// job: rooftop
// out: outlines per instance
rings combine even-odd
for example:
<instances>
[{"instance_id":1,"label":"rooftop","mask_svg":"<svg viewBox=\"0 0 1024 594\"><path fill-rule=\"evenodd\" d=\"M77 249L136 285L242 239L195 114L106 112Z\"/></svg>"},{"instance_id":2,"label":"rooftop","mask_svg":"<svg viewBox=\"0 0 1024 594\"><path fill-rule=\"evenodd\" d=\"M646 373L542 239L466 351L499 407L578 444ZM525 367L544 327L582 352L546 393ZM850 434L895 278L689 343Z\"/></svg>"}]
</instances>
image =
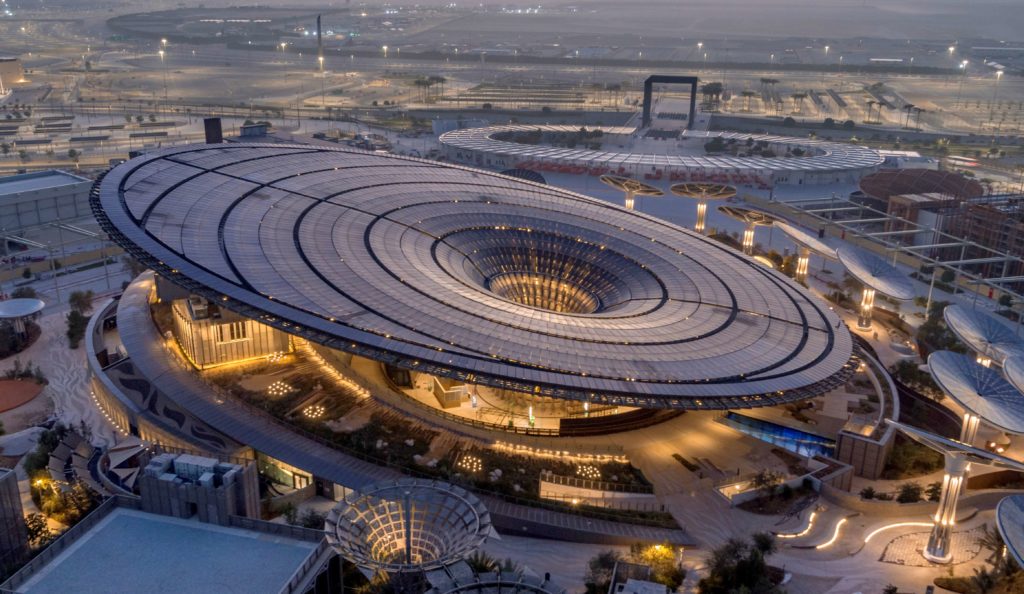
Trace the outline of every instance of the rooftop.
<instances>
[{"instance_id":1,"label":"rooftop","mask_svg":"<svg viewBox=\"0 0 1024 594\"><path fill-rule=\"evenodd\" d=\"M569 191L461 167L352 150L301 145L228 144L181 147L154 152L112 169L93 198L102 226L121 244L165 277L229 309L334 348L413 369L475 383L560 397L670 408L712 408L764 406L815 395L843 383L853 348L850 335L827 306L794 282L719 243L660 220Z\"/></svg>"},{"instance_id":2,"label":"rooftop","mask_svg":"<svg viewBox=\"0 0 1024 594\"><path fill-rule=\"evenodd\" d=\"M234 528L230 528L118 508L33 576L17 591L28 594L76 592L82 594L120 592L148 592L164 594L214 591L228 593L277 594L316 548L316 544Z\"/></svg>"},{"instance_id":3,"label":"rooftop","mask_svg":"<svg viewBox=\"0 0 1024 594\"><path fill-rule=\"evenodd\" d=\"M92 184L91 180L59 170L47 170L49 171L36 172L0 177L0 200L4 196L65 186L85 183Z\"/></svg>"}]
</instances>

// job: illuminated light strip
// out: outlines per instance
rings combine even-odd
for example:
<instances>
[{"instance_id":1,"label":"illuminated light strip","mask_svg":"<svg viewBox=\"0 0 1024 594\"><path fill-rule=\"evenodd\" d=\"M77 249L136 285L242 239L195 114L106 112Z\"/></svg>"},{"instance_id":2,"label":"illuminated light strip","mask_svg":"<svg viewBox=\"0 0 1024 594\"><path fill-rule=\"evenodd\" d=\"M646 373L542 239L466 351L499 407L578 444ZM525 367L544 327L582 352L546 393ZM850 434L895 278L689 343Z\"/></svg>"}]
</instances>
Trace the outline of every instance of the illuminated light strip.
<instances>
[{"instance_id":1,"label":"illuminated light strip","mask_svg":"<svg viewBox=\"0 0 1024 594\"><path fill-rule=\"evenodd\" d=\"M879 533L893 528L906 527L930 527L934 524L930 522L903 522L901 523L895 523L878 528L867 535L864 540L865 544L869 542L873 537Z\"/></svg>"},{"instance_id":2,"label":"illuminated light strip","mask_svg":"<svg viewBox=\"0 0 1024 594\"><path fill-rule=\"evenodd\" d=\"M834 532L831 538L826 542L818 545L814 548L819 550L822 549L827 548L833 545L840 535L841 527L847 522L847 518L842 518L836 525Z\"/></svg>"},{"instance_id":3,"label":"illuminated light strip","mask_svg":"<svg viewBox=\"0 0 1024 594\"><path fill-rule=\"evenodd\" d=\"M798 533L784 534L780 533L775 536L778 538L787 539L798 538L806 535L812 530L817 513L818 512L812 512L809 517L808 525L804 530Z\"/></svg>"}]
</instances>

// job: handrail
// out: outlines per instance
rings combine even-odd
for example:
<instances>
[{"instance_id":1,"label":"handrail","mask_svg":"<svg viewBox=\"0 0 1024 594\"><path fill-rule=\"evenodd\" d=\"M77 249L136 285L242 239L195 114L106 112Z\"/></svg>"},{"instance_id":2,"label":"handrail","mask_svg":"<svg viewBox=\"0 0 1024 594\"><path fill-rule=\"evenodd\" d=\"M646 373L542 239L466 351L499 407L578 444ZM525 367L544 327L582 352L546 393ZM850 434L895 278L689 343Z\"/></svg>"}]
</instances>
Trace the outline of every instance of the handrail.
<instances>
[{"instance_id":1,"label":"handrail","mask_svg":"<svg viewBox=\"0 0 1024 594\"><path fill-rule=\"evenodd\" d=\"M600 480L587 478L556 474L551 471L543 470L540 475L541 480L556 484L584 489L623 493L648 494L653 494L654 490L652 486L648 485L637 485L621 483L616 483Z\"/></svg>"}]
</instances>

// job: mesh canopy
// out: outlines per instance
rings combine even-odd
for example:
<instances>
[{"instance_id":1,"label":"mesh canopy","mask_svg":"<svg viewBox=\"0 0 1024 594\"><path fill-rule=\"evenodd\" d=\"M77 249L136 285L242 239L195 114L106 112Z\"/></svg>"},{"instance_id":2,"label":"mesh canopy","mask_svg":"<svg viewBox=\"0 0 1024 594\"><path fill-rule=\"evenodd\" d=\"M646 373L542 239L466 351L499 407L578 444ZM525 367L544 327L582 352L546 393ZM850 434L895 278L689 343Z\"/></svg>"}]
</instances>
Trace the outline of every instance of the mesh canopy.
<instances>
[{"instance_id":1,"label":"mesh canopy","mask_svg":"<svg viewBox=\"0 0 1024 594\"><path fill-rule=\"evenodd\" d=\"M360 566L390 572L436 569L461 560L482 546L491 530L490 514L476 497L461 487L441 482L416 479L402 479L397 481L377 484L361 492L352 492L330 512L326 521L327 538L343 557Z\"/></svg>"}]
</instances>

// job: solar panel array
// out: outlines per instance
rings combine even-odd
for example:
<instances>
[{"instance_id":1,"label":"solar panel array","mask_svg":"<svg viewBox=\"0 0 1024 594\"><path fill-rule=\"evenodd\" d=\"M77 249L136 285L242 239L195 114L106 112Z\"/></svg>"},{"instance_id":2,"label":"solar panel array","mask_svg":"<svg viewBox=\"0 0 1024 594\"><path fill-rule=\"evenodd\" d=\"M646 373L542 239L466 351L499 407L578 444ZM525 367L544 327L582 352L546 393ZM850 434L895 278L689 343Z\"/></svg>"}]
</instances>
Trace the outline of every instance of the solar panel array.
<instances>
[{"instance_id":1,"label":"solar panel array","mask_svg":"<svg viewBox=\"0 0 1024 594\"><path fill-rule=\"evenodd\" d=\"M335 348L424 372L525 392L590 401L665 408L730 408L768 405L815 395L842 384L851 372L852 338L837 316L796 283L721 244L657 219L568 191L465 168L352 150L293 145L227 145L181 147L155 152L115 168L102 181L93 198L96 215L118 244L171 280L240 313ZM515 297L530 290L508 291L508 283L558 278L567 288L552 299L584 300L560 312Z\"/></svg>"}]
</instances>

